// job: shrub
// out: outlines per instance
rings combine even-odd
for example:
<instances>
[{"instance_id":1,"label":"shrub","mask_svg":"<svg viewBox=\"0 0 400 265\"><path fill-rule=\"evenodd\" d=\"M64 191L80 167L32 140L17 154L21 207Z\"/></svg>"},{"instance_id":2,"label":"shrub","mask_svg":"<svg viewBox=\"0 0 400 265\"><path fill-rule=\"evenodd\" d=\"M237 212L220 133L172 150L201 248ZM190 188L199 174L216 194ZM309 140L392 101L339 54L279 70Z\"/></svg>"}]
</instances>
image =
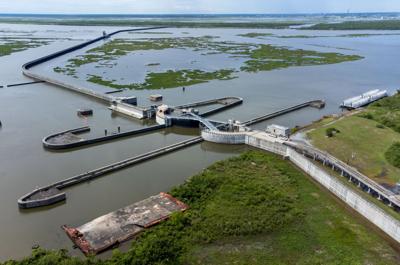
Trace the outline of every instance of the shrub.
<instances>
[{"instance_id":1,"label":"shrub","mask_svg":"<svg viewBox=\"0 0 400 265\"><path fill-rule=\"evenodd\" d=\"M331 137L335 136L333 135L340 132L341 131L335 128L331 127L331 128L326 129L326 136Z\"/></svg>"},{"instance_id":2,"label":"shrub","mask_svg":"<svg viewBox=\"0 0 400 265\"><path fill-rule=\"evenodd\" d=\"M382 129L384 129L386 127L382 124L377 124L376 127Z\"/></svg>"},{"instance_id":3,"label":"shrub","mask_svg":"<svg viewBox=\"0 0 400 265\"><path fill-rule=\"evenodd\" d=\"M385 153L385 157L389 163L396 167L400 168L400 142L395 142L395 143L391 145L387 151Z\"/></svg>"},{"instance_id":4,"label":"shrub","mask_svg":"<svg viewBox=\"0 0 400 265\"><path fill-rule=\"evenodd\" d=\"M372 120L374 119L374 116L370 113L363 113L359 115L360 117Z\"/></svg>"}]
</instances>

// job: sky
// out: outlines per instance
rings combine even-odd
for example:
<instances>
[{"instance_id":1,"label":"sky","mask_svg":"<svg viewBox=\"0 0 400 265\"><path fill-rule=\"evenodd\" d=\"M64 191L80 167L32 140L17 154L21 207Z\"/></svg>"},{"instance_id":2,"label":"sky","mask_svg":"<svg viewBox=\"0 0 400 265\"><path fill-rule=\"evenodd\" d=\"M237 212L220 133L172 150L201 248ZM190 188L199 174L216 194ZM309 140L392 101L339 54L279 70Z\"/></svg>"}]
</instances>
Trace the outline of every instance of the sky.
<instances>
[{"instance_id":1,"label":"sky","mask_svg":"<svg viewBox=\"0 0 400 265\"><path fill-rule=\"evenodd\" d=\"M296 13L317 13L354 12L400 12L400 0L0 0L0 13L32 13L47 14L51 13L60 14L162 14L205 13Z\"/></svg>"}]
</instances>

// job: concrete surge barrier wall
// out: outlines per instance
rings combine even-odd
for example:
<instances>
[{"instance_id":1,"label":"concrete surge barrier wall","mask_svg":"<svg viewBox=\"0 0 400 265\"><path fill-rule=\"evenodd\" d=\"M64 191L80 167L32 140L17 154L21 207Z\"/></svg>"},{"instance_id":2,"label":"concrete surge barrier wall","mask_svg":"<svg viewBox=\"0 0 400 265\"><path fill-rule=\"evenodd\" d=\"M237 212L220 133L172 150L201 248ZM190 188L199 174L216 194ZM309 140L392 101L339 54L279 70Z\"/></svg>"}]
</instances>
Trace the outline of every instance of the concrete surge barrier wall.
<instances>
[{"instance_id":1,"label":"concrete surge barrier wall","mask_svg":"<svg viewBox=\"0 0 400 265\"><path fill-rule=\"evenodd\" d=\"M234 144L245 144L246 142L246 132L241 133L227 132L208 130L202 130L201 135L202 138L206 141L213 142L213 143Z\"/></svg>"},{"instance_id":2,"label":"concrete surge barrier wall","mask_svg":"<svg viewBox=\"0 0 400 265\"><path fill-rule=\"evenodd\" d=\"M128 116L140 119L148 118L148 113L146 109L135 106L121 102L115 102L117 103L113 103L109 108L114 111L120 113L124 114Z\"/></svg>"},{"instance_id":3,"label":"concrete surge barrier wall","mask_svg":"<svg viewBox=\"0 0 400 265\"><path fill-rule=\"evenodd\" d=\"M400 222L393 217L386 213L380 208L362 197L343 184L341 182L318 167L305 157L291 148L287 148L287 155L293 163L303 170L315 180L329 190L348 205L370 221L395 240L400 243Z\"/></svg>"},{"instance_id":4,"label":"concrete surge barrier wall","mask_svg":"<svg viewBox=\"0 0 400 265\"><path fill-rule=\"evenodd\" d=\"M98 98L105 101L110 102L114 100L114 98L101 93L96 92L89 89L76 86L69 84L63 82L49 77L34 73L29 70L33 67L67 54L78 50L86 47L99 41L107 39L117 34L125 32L130 32L146 30L160 29L166 27L148 27L146 28L125 29L116 31L85 42L68 48L48 55L34 60L26 63L22 66L22 70L23 74L29 77L63 87L70 89L74 91Z\"/></svg>"},{"instance_id":5,"label":"concrete surge barrier wall","mask_svg":"<svg viewBox=\"0 0 400 265\"><path fill-rule=\"evenodd\" d=\"M47 136L42 140L43 146L47 149L58 150L74 148L108 141L113 140L124 137L136 135L151 132L158 130L164 129L166 127L163 125L153 125L155 126L146 127L125 132L118 133L105 136L85 140L83 139L79 141L68 143L51 143L51 139L67 133L79 134L85 132L90 131L90 127L83 127L62 132Z\"/></svg>"},{"instance_id":6,"label":"concrete surge barrier wall","mask_svg":"<svg viewBox=\"0 0 400 265\"><path fill-rule=\"evenodd\" d=\"M383 231L397 242L400 243L400 222L382 209L355 192L344 184L334 176L331 175L316 165L309 159L294 149L284 144L285 140L272 137L260 131L254 131L252 132L247 132L245 139L245 143L251 146L255 147L277 154L281 155L288 159L297 166L340 199Z\"/></svg>"},{"instance_id":7,"label":"concrete surge barrier wall","mask_svg":"<svg viewBox=\"0 0 400 265\"><path fill-rule=\"evenodd\" d=\"M58 80L38 74L33 72L29 70L23 69L23 74L32 78L40 80L62 87L72 90L79 93L94 97L107 102L112 102L114 99L114 97L109 96L105 94L86 88L79 86L74 85L72 84L68 84L59 80Z\"/></svg>"},{"instance_id":8,"label":"concrete surge barrier wall","mask_svg":"<svg viewBox=\"0 0 400 265\"><path fill-rule=\"evenodd\" d=\"M268 139L259 138L260 134L264 134L265 136L265 133L261 132L255 132L251 133L247 133L245 143L251 146L259 148L270 152L284 156L288 155L287 154L287 150L288 146L283 145L277 138L275 142Z\"/></svg>"}]
</instances>

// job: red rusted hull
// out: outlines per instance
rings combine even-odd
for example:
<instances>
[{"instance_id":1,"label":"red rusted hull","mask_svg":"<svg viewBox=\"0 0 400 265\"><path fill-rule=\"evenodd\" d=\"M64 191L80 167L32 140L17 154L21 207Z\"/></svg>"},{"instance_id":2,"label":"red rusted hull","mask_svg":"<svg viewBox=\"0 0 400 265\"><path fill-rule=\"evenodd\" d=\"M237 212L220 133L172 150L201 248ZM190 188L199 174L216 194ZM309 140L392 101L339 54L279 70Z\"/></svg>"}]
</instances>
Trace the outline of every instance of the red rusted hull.
<instances>
[{"instance_id":1,"label":"red rusted hull","mask_svg":"<svg viewBox=\"0 0 400 265\"><path fill-rule=\"evenodd\" d=\"M186 211L189 207L184 203L175 198L169 194L163 192L158 195L154 196L142 201L120 209L116 211L97 218L79 227L75 228L64 225L62 228L78 248L86 255L96 254L108 249L117 244L133 238L144 230L161 222L169 218L173 212Z\"/></svg>"}]
</instances>

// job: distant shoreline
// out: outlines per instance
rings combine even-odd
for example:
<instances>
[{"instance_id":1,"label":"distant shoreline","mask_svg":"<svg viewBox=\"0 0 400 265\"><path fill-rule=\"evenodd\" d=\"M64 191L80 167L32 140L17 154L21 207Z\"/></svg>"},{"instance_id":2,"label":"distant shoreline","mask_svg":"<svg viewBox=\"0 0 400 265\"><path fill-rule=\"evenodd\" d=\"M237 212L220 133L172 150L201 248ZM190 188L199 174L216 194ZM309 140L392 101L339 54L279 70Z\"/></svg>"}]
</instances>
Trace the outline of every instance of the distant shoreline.
<instances>
[{"instance_id":1,"label":"distant shoreline","mask_svg":"<svg viewBox=\"0 0 400 265\"><path fill-rule=\"evenodd\" d=\"M375 13L331 13L325 14L321 13L305 14L298 13L294 14L0 14L0 23L19 24L54 25L77 26L161 26L177 27L198 28L227 28L280 29L294 27L303 29L324 30L400 30L400 12L381 13L377 12Z\"/></svg>"},{"instance_id":2,"label":"distant shoreline","mask_svg":"<svg viewBox=\"0 0 400 265\"><path fill-rule=\"evenodd\" d=\"M191 22L169 21L165 21L121 20L53 20L15 19L4 19L0 17L0 24L24 24L47 25L79 26L127 26L131 27L142 26L164 26L180 28L255 28L278 29L288 28L292 26L299 26L304 25L304 23L294 22L227 22Z\"/></svg>"}]
</instances>

